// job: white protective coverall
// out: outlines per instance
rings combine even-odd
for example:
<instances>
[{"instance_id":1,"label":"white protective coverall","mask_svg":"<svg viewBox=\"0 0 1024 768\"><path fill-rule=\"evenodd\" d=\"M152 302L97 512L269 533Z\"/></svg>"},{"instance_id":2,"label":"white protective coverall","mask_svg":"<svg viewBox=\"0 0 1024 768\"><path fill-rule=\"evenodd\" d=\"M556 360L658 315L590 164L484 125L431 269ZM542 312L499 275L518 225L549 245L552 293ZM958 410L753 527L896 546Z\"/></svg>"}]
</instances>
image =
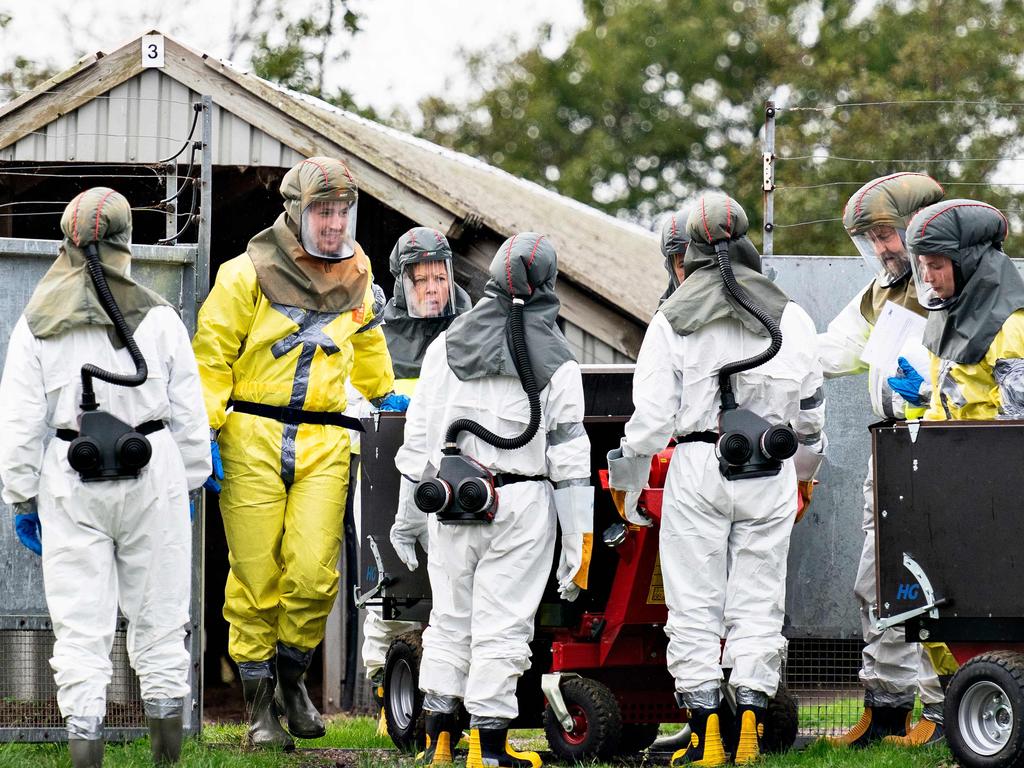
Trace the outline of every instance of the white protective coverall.
<instances>
[{"instance_id":1,"label":"white protective coverall","mask_svg":"<svg viewBox=\"0 0 1024 768\"><path fill-rule=\"evenodd\" d=\"M904 628L896 627L878 633L870 619L869 610L877 601L873 484L873 469L870 457L863 486L864 505L862 526L864 538L854 589L860 608L864 645L859 678L865 689L869 705L888 706L912 706L917 690L924 705L942 705L944 694L928 654L920 644L904 642ZM861 312L865 293L872 289L870 284L856 294L818 338L819 359L826 378L835 378L867 372L872 411L880 419L920 418L924 409L909 405L889 387L888 378L898 375L896 362L890 367L870 366L860 358L873 328ZM900 353L920 372L928 372L930 363L928 353L922 342L921 332L909 337ZM927 391L922 393L926 402L930 391L925 374Z\"/></svg>"},{"instance_id":2,"label":"white protective coverall","mask_svg":"<svg viewBox=\"0 0 1024 768\"><path fill-rule=\"evenodd\" d=\"M514 451L499 450L465 431L458 437L458 448L494 473L547 476L550 481L526 481L500 487L496 519L486 525L444 525L428 514L430 550L427 564L434 599L429 623L424 632L419 684L424 693L463 699L467 711L475 718L513 719L519 714L515 694L518 678L529 667L534 618L551 571L557 528L552 486L590 479L590 441L583 429L584 401L580 366L571 359L560 366L540 393L542 414L539 432L527 445ZM518 377L492 376L462 381L449 369L445 336L434 341L425 354L420 378L406 416L405 441L396 458L396 467L405 477L419 479L428 466L439 467L446 428L457 418L471 418L498 435L519 435L530 421L528 399ZM404 481L399 516L420 514L409 491L413 483ZM573 489L591 494L590 487Z\"/></svg>"},{"instance_id":3,"label":"white protective coverall","mask_svg":"<svg viewBox=\"0 0 1024 768\"><path fill-rule=\"evenodd\" d=\"M775 695L785 643L782 633L788 548L797 506L797 478L793 460L784 461L778 476L727 481L720 472L714 444L697 442L680 445L673 454L665 486L660 537L660 553L669 618L666 626L668 667L678 691L686 695L719 689L723 666L732 668L730 686ZM702 431L717 431L719 406L718 372L725 364L764 351L768 338L752 333L732 318L716 319L686 336L676 333L664 315L658 311L647 331L636 364L633 391L635 410L624 431L623 450L648 457L664 449L671 437ZM781 316L782 347L778 354L762 366L732 376L737 403L773 423L790 424L802 443L816 442L824 424L824 409L813 322L797 304L788 303ZM727 641L720 665L721 638Z\"/></svg>"},{"instance_id":4,"label":"white protective coverall","mask_svg":"<svg viewBox=\"0 0 1024 768\"><path fill-rule=\"evenodd\" d=\"M138 388L115 387L95 378L94 386L100 407L131 426L162 419L168 427L148 435L153 457L137 479L84 483L67 462L68 441L54 438L42 449L48 429L78 430L82 364L92 363L111 371L127 372L135 369L127 349L114 349L103 326L79 326L52 338L36 339L22 316L11 335L0 392L0 398L10 406L0 411L0 475L3 481L3 500L10 504L38 497L45 592L56 641L51 661L58 688L58 704L64 716L101 717L106 713L105 696L112 672L110 657L119 606L128 621L127 646L130 662L138 674L144 701L187 697L190 658L184 644L192 574L188 490L199 488L211 472L208 422L187 330L171 306L151 308L133 335L149 367L148 379Z\"/></svg>"}]
</instances>

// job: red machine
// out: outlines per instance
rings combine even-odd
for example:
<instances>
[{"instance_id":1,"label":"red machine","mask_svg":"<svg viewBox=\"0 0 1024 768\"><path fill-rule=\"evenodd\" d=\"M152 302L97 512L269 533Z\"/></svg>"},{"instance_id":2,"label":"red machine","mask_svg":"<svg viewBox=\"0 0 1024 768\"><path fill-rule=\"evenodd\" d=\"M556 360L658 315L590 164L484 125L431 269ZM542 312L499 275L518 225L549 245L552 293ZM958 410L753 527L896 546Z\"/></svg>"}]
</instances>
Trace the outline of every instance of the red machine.
<instances>
[{"instance_id":1,"label":"red machine","mask_svg":"<svg viewBox=\"0 0 1024 768\"><path fill-rule=\"evenodd\" d=\"M618 524L605 531L604 543L615 548L618 560L605 610L584 613L576 627L556 630L552 646L551 672L542 678L542 688L547 701L544 713L544 728L552 752L563 760L605 759L646 749L657 739L660 723L685 723L686 711L678 706L674 697L674 682L667 669L665 625L667 618L658 542L664 484L674 446L653 457L649 484L640 497L639 506L654 522L651 527ZM796 740L797 702L781 688L770 707L766 749L776 752L787 748ZM607 469L599 471L603 489L608 489Z\"/></svg>"}]
</instances>

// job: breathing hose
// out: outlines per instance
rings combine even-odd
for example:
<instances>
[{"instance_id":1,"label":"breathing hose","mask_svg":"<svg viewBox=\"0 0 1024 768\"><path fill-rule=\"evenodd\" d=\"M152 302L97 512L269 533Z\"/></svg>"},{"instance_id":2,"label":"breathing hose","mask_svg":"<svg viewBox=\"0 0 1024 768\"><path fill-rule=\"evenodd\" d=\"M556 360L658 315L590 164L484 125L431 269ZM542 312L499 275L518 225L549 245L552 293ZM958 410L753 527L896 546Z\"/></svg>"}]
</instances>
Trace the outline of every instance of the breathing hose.
<instances>
[{"instance_id":1,"label":"breathing hose","mask_svg":"<svg viewBox=\"0 0 1024 768\"><path fill-rule=\"evenodd\" d=\"M108 371L92 364L86 364L81 367L82 389L82 398L81 407L83 411L92 411L98 408L93 387L92 379L96 378L117 386L132 387L140 386L147 380L148 374L147 364L133 337L132 333L110 290L100 261L95 243L85 245L86 267L102 306L114 324L115 331L127 349L136 368L135 374L121 374Z\"/></svg>"},{"instance_id":2,"label":"breathing hose","mask_svg":"<svg viewBox=\"0 0 1024 768\"><path fill-rule=\"evenodd\" d=\"M523 318L524 300L513 296L508 323L514 360L521 384L529 399L530 413L530 420L526 428L521 434L514 437L503 437L495 434L477 422L467 418L457 419L450 424L445 434L445 446L442 452L446 454L458 453L456 442L458 435L462 432L469 432L492 446L504 450L513 450L523 447L531 441L538 431L541 413L539 394L526 347Z\"/></svg>"},{"instance_id":3,"label":"breathing hose","mask_svg":"<svg viewBox=\"0 0 1024 768\"><path fill-rule=\"evenodd\" d=\"M763 325L770 334L771 342L768 348L754 356L727 364L719 371L719 383L723 411L736 408L736 404L731 381L731 375L751 369L763 364L777 355L782 345L782 336L780 328L771 315L752 300L736 279L728 255L728 242L720 241L715 244L716 258L722 280L727 290L740 305Z\"/></svg>"}]
</instances>

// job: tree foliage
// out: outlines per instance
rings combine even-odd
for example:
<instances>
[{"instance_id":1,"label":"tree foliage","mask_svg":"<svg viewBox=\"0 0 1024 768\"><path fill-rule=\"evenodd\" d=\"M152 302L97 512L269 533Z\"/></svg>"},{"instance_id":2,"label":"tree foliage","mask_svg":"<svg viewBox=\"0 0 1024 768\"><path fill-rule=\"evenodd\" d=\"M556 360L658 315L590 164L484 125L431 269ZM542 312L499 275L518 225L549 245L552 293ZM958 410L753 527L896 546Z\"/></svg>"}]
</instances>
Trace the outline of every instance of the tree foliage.
<instances>
[{"instance_id":1,"label":"tree foliage","mask_svg":"<svg viewBox=\"0 0 1024 768\"><path fill-rule=\"evenodd\" d=\"M1019 215L1020 187L991 185L1003 158L1013 157L1019 142L1024 43L1024 4L989 0L813 0L797 3L779 0L584 0L586 23L562 54L552 59L542 53L543 42L511 61L481 55L468 62L484 89L469 105L434 97L422 102L425 137L471 154L614 214L647 223L707 188L724 188L745 204L755 232L761 226L762 140L765 101L775 99L781 107L776 126L775 253L850 253L850 245L837 220L849 195L870 178L901 170L927 171L946 184L949 196L978 196ZM857 107L864 102L899 102Z\"/></svg>"},{"instance_id":2,"label":"tree foliage","mask_svg":"<svg viewBox=\"0 0 1024 768\"><path fill-rule=\"evenodd\" d=\"M22 55L14 56L9 69L0 72L0 103L16 98L20 94L33 88L55 74L55 70L45 63L34 61ZM0 34L4 31L13 19L11 14L0 12Z\"/></svg>"}]
</instances>

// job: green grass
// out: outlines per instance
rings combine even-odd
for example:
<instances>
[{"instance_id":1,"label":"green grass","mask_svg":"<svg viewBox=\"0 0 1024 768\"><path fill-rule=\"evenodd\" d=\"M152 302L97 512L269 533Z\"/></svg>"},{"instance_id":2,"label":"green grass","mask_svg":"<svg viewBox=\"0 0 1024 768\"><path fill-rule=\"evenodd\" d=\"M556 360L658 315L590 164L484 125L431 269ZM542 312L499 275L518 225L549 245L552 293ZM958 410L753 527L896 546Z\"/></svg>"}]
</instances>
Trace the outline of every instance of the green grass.
<instances>
[{"instance_id":1,"label":"green grass","mask_svg":"<svg viewBox=\"0 0 1024 768\"><path fill-rule=\"evenodd\" d=\"M337 766L360 768L410 768L413 760L393 750L390 740L376 736L374 719L363 717L335 717L328 720L328 734L320 740L300 740L299 750L290 754L278 752L244 752L241 748L245 727L239 724L206 726L200 739L187 739L180 765L184 768L325 768ZM944 744L912 751L883 745L855 751L834 748L818 741L801 751L763 758L757 765L764 768L956 768ZM67 746L59 744L12 744L0 744L0 768L70 768ZM108 768L151 767L148 739L125 744L109 744L103 765ZM542 730L514 731L511 739L520 748L547 749ZM659 764L640 756L628 761L588 764L588 768L620 768L624 766L647 766ZM545 765L560 765L551 759ZM370 750L362 753L355 753L348 750Z\"/></svg>"}]
</instances>

